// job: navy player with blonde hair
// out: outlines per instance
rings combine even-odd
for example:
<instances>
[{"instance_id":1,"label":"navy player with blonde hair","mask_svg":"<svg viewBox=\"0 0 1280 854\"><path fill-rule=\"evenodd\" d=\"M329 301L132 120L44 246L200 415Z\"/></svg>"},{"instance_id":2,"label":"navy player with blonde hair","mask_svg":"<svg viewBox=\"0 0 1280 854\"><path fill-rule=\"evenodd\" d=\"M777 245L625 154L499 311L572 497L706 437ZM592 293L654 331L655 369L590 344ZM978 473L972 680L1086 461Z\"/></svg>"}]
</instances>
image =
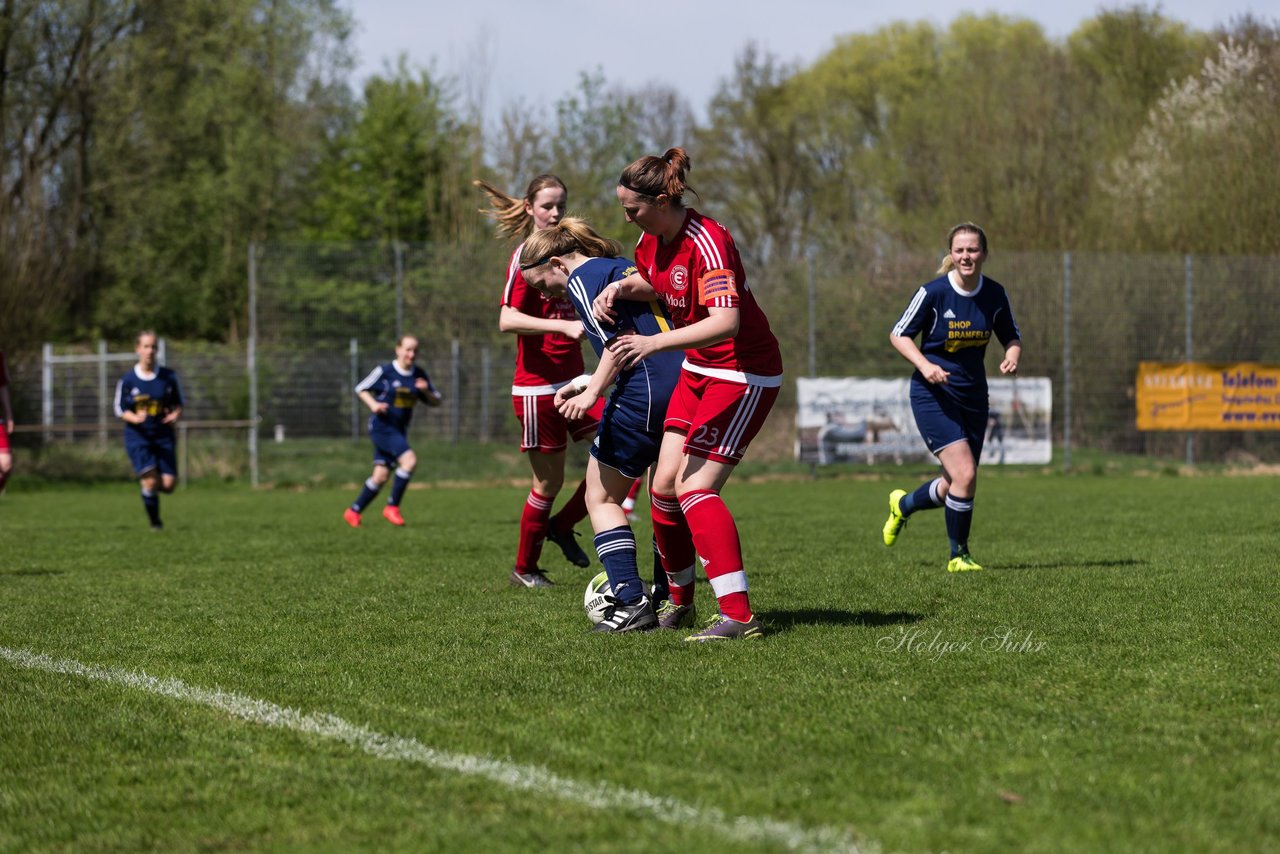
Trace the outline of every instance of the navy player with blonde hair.
<instances>
[{"instance_id":1,"label":"navy player with blonde hair","mask_svg":"<svg viewBox=\"0 0 1280 854\"><path fill-rule=\"evenodd\" d=\"M1006 351L999 367L1002 374L1016 374L1023 344L1004 287L981 273L989 251L985 232L972 222L955 225L948 234L948 252L934 280L920 287L889 335L893 347L914 366L910 395L914 418L928 448L940 461L943 474L912 491L893 490L889 497L890 514L883 528L883 541L893 546L907 520L914 512L944 506L951 556L946 568L950 573L983 569L969 554L968 541L971 526L978 466L988 421L989 402L984 360L986 348L994 334Z\"/></svg>"},{"instance_id":2,"label":"navy player with blonde hair","mask_svg":"<svg viewBox=\"0 0 1280 854\"><path fill-rule=\"evenodd\" d=\"M521 255L521 269L526 281L541 291L571 299L600 362L595 372L557 391L556 402L560 412L571 421L593 411L610 385L615 386L602 415L587 467L586 504L595 534L594 543L616 600L594 631L625 632L659 627L655 604L646 595L637 569L637 547L623 505L637 479L658 460L667 405L679 379L683 355L677 351L661 352L624 369L607 345L621 335L654 335L671 329L669 318L658 301L620 303L616 318L606 323L593 318L591 309L596 296L635 273L635 265L623 257L620 243L600 236L582 219L568 218L526 239ZM655 599L666 598L666 575L659 563L655 568Z\"/></svg>"},{"instance_id":3,"label":"navy player with blonde hair","mask_svg":"<svg viewBox=\"0 0 1280 854\"><path fill-rule=\"evenodd\" d=\"M390 477L394 464L395 477L383 514L386 520L396 526L406 525L399 506L416 466L416 456L409 445L407 434L415 403L420 402L432 407L440 405L443 396L433 385L427 372L415 362L420 341L412 335L403 335L397 343L394 360L374 368L355 388L356 394L371 412L368 422L369 435L374 447L373 470L357 498L344 512L344 519L351 527L360 527L362 510L375 498Z\"/></svg>"},{"instance_id":4,"label":"navy player with blonde hair","mask_svg":"<svg viewBox=\"0 0 1280 854\"><path fill-rule=\"evenodd\" d=\"M508 267L499 316L499 331L517 336L516 362L512 388L513 410L522 428L519 448L531 465L532 481L522 511L511 585L523 588L540 588L554 585L539 566L544 539L553 542L570 562L581 567L589 567L590 559L575 540L574 526L586 516L585 483L580 483L556 514L551 509L564 484L566 453L569 437L578 442L595 434L601 408L568 421L555 409L554 393L584 371L581 347L583 329L569 300L539 292L526 282L519 267L523 241L513 252ZM494 221L499 238L526 238L561 221L565 212L568 194L563 182L555 175L545 174L533 178L522 198L513 197L484 180L473 181L488 197L491 207L480 212Z\"/></svg>"},{"instance_id":5,"label":"navy player with blonde hair","mask_svg":"<svg viewBox=\"0 0 1280 854\"><path fill-rule=\"evenodd\" d=\"M176 480L176 456L174 424L183 413L184 399L177 375L172 369L158 365L158 336L153 330L144 330L137 335L134 347L140 361L117 383L114 401L114 414L124 422L124 444L135 474L139 481L143 505L153 530L161 530L163 526L159 513L160 493L173 493Z\"/></svg>"}]
</instances>

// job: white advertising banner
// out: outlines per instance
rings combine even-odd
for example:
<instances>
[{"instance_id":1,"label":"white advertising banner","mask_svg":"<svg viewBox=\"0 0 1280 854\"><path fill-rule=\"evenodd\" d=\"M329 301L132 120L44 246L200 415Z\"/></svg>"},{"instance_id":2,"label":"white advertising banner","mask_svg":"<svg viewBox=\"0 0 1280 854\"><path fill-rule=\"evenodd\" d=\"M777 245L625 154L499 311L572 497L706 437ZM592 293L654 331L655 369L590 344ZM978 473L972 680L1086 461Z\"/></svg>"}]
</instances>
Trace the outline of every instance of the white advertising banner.
<instances>
[{"instance_id":1,"label":"white advertising banner","mask_svg":"<svg viewBox=\"0 0 1280 854\"><path fill-rule=\"evenodd\" d=\"M909 396L910 379L829 378L802 378L798 380L796 460L818 464L847 463L867 464L933 461L918 431L911 410ZM1052 457L1051 429L1052 403L1051 381L1048 377L999 378L989 379L990 411L981 464L1048 464Z\"/></svg>"}]
</instances>

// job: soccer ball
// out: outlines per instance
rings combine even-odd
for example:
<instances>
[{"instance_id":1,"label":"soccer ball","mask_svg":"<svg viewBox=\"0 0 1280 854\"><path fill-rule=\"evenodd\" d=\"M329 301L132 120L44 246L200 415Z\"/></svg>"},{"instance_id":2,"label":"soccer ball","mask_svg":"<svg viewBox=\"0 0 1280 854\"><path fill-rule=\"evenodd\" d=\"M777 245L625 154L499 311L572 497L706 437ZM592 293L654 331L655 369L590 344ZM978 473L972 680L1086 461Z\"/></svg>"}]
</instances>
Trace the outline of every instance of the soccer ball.
<instances>
[{"instance_id":1,"label":"soccer ball","mask_svg":"<svg viewBox=\"0 0 1280 854\"><path fill-rule=\"evenodd\" d=\"M584 608L589 619L594 624L599 624L604 618L606 610L617 603L608 580L607 573L602 571L592 578L586 588L584 595Z\"/></svg>"}]
</instances>

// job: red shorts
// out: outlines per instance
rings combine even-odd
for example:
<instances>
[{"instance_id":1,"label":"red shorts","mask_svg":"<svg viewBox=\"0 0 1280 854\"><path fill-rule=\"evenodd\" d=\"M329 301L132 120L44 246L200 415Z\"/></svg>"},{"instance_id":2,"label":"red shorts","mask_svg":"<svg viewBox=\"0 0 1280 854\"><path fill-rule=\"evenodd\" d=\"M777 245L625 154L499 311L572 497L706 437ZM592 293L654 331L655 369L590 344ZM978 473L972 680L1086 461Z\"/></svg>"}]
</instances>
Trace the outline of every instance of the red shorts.
<instances>
[{"instance_id":1,"label":"red shorts","mask_svg":"<svg viewBox=\"0 0 1280 854\"><path fill-rule=\"evenodd\" d=\"M777 398L781 389L718 379L684 370L669 405L664 424L665 428L685 433L684 453L730 464L739 462L750 442L759 431Z\"/></svg>"},{"instance_id":2,"label":"red shorts","mask_svg":"<svg viewBox=\"0 0 1280 854\"><path fill-rule=\"evenodd\" d=\"M568 421L554 406L554 394L539 395L512 397L515 414L522 426L520 449L524 452L535 450L545 453L562 452L567 446L567 437L571 436L576 442L595 436L606 401L602 397L584 418Z\"/></svg>"},{"instance_id":3,"label":"red shorts","mask_svg":"<svg viewBox=\"0 0 1280 854\"><path fill-rule=\"evenodd\" d=\"M0 419L0 453L10 453L11 451L7 428L7 424L4 420Z\"/></svg>"}]
</instances>

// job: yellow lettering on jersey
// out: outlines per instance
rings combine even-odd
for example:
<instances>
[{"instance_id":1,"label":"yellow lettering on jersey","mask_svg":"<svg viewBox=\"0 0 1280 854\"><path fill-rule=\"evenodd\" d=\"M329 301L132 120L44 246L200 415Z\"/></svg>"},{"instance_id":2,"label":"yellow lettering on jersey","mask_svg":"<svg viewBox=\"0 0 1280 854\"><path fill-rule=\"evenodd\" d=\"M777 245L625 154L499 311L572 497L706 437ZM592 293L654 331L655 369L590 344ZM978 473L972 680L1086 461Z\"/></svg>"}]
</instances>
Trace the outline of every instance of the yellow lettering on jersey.
<instances>
[{"instance_id":1,"label":"yellow lettering on jersey","mask_svg":"<svg viewBox=\"0 0 1280 854\"><path fill-rule=\"evenodd\" d=\"M724 297L736 298L737 294L735 277L732 271L724 269L708 271L698 282L698 303L705 306L716 299Z\"/></svg>"},{"instance_id":2,"label":"yellow lettering on jersey","mask_svg":"<svg viewBox=\"0 0 1280 854\"><path fill-rule=\"evenodd\" d=\"M966 328L972 324L968 321L952 321L950 325L964 324L958 328L952 328L948 333L948 338L944 346L945 351L953 353L965 348L980 347L984 346L988 343L992 332L985 330L975 330Z\"/></svg>"},{"instance_id":3,"label":"yellow lettering on jersey","mask_svg":"<svg viewBox=\"0 0 1280 854\"><path fill-rule=\"evenodd\" d=\"M405 388L396 388L394 396L393 406L400 409L407 408L411 408L414 404L415 398L412 390Z\"/></svg>"}]
</instances>

